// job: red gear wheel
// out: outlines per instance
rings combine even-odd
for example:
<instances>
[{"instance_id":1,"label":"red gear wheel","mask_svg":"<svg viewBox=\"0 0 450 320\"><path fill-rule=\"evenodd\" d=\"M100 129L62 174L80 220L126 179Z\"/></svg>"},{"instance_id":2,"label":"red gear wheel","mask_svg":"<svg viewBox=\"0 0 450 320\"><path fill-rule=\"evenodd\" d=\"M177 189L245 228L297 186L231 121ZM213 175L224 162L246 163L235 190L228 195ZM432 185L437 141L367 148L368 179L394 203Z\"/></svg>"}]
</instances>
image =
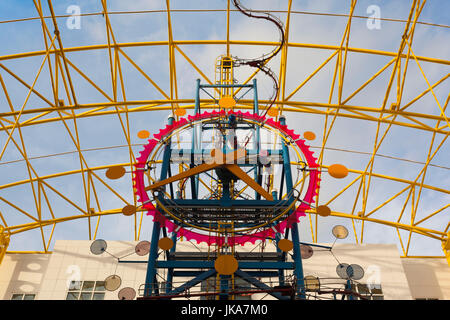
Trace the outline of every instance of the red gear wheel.
<instances>
[{"instance_id":1,"label":"red gear wheel","mask_svg":"<svg viewBox=\"0 0 450 320\"><path fill-rule=\"evenodd\" d=\"M155 147L165 136L191 122L219 116L226 116L227 114L223 110L219 112L215 111L201 113L174 121L171 125L167 125L150 139L137 159L133 173L133 183L138 201L142 203L142 207L148 210L147 215L152 215L155 221L159 222L163 227L167 227L169 232L176 232L179 237L183 236L188 240L196 240L198 243L205 242L209 245L215 244L222 246L225 242L225 236L212 236L189 230L173 222L161 214L152 203L145 189L144 178L144 173L149 156ZM295 134L293 130L289 130L286 125L282 125L270 118L247 112L246 113L229 111L228 114L234 114L238 117L263 123L281 131L292 139L297 145L305 157L310 174L309 181L305 196L296 210L285 219L273 226L260 231L245 235L227 237L227 243L230 245L238 244L243 245L248 242L255 243L255 241L274 237L276 232L282 232L293 223L298 222L300 217L305 215L305 211L311 208L315 196L319 187L320 177L320 170L312 151L309 150L309 146L305 145L305 140L301 139L299 135Z\"/></svg>"}]
</instances>

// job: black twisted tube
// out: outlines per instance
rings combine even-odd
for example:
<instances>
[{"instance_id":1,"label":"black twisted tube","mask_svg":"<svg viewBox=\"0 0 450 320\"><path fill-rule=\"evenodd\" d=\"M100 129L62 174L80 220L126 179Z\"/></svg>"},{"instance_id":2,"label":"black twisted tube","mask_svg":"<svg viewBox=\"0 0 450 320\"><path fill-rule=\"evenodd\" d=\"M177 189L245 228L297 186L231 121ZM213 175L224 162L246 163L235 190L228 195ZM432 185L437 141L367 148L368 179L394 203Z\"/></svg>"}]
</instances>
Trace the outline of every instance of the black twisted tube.
<instances>
[{"instance_id":1,"label":"black twisted tube","mask_svg":"<svg viewBox=\"0 0 450 320\"><path fill-rule=\"evenodd\" d=\"M274 49L269 53L265 54L261 58L247 59L236 59L236 62L240 65L246 65L257 68L263 72L272 79L273 83L273 92L271 97L269 100L270 102L266 108L265 113L262 115L265 116L276 100L278 96L279 86L278 81L274 73L270 68L266 66L266 62L276 56L281 50L285 42L285 37L283 24L278 18L273 15L269 13L264 13L264 15L259 15L255 14L253 10L245 8L240 2L240 0L233 0L233 4L240 12L249 17L259 19L264 19L269 21L273 23L277 26L280 34L280 44Z\"/></svg>"}]
</instances>

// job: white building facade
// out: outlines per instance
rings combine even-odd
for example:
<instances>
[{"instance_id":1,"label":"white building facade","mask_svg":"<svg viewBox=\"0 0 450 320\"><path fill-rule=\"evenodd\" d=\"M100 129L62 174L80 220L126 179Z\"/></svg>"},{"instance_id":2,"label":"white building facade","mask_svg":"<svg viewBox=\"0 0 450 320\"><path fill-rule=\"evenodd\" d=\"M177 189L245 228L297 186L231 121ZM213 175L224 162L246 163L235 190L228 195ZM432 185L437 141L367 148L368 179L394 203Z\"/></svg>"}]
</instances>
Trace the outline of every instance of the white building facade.
<instances>
[{"instance_id":1,"label":"white building facade","mask_svg":"<svg viewBox=\"0 0 450 320\"><path fill-rule=\"evenodd\" d=\"M82 241L58 240L51 254L6 254L0 266L0 299L7 300L13 299L58 300L74 299L81 300L118 300L120 290L131 287L136 294L135 299L141 296L145 280L148 255L142 256L136 254L135 249L138 242L118 241L107 241L107 251L100 255L91 254L90 248L92 241ZM346 282L335 273L338 263L357 264L364 270L364 276L353 284L354 291L368 299L400 300L423 299L450 299L450 269L445 258L401 259L396 246L387 244L334 244L332 251L315 247L312 257L303 260L304 275L318 277L320 282L320 288L324 291L341 286ZM188 241L177 242L177 251L192 251L207 250L205 246L193 244ZM111 290L105 287L105 279L115 274L118 278L117 289ZM267 294L259 293L244 296L250 300L271 299ZM332 299L332 295L320 295L310 291L308 298ZM272 286L278 284L278 277L274 277L261 280ZM175 277L173 286L176 287L188 279ZM276 247L271 243L266 243L265 251L274 251ZM237 248L236 250L246 251L255 250L255 246ZM206 289L204 285L197 285L198 291ZM164 274L165 270L158 270L158 272ZM193 300L201 297L192 297Z\"/></svg>"}]
</instances>

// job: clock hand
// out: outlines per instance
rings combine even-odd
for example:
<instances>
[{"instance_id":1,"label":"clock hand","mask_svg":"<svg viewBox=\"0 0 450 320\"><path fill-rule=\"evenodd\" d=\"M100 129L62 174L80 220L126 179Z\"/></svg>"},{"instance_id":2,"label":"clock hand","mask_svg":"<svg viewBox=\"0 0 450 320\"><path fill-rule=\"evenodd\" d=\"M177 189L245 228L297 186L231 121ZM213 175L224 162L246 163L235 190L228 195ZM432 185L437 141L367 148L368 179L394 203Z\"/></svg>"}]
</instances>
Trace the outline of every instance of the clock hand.
<instances>
[{"instance_id":1,"label":"clock hand","mask_svg":"<svg viewBox=\"0 0 450 320\"><path fill-rule=\"evenodd\" d=\"M225 155L218 149L214 149L211 151L211 155L215 161L213 163L209 163L201 164L192 168L188 170L172 176L161 181L156 182L149 186L145 188L146 191L153 190L170 183L176 181L184 179L200 173L208 171L220 166L224 165L224 163L232 163L238 159L243 157L247 154L245 149L239 149Z\"/></svg>"},{"instance_id":2,"label":"clock hand","mask_svg":"<svg viewBox=\"0 0 450 320\"><path fill-rule=\"evenodd\" d=\"M224 167L231 172L236 176L243 181L267 200L272 201L274 200L272 195L263 188L253 179L244 172L238 165L234 164L228 164L224 166Z\"/></svg>"},{"instance_id":3,"label":"clock hand","mask_svg":"<svg viewBox=\"0 0 450 320\"><path fill-rule=\"evenodd\" d=\"M149 186L145 188L146 191L153 190L170 183L176 181L207 171L208 171L220 165L221 164L217 164L213 163L215 164L202 164L188 170L172 176L168 178L161 181L156 182Z\"/></svg>"}]
</instances>

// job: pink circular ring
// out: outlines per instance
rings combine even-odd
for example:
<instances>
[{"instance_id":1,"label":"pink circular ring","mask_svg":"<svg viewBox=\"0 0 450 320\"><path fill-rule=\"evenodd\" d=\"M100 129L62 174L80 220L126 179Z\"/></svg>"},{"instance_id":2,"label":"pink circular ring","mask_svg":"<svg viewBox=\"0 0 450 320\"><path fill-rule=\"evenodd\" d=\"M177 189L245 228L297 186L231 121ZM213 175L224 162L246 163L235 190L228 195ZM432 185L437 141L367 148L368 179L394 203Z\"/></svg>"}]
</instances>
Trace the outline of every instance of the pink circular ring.
<instances>
[{"instance_id":1,"label":"pink circular ring","mask_svg":"<svg viewBox=\"0 0 450 320\"><path fill-rule=\"evenodd\" d=\"M169 232L176 232L178 237L182 236L189 240L194 240L198 243L204 242L210 245L216 244L222 246L225 241L225 237L221 236L213 236L199 233L182 227L168 219L159 212L152 203L145 189L144 178L144 173L148 157L161 139L168 134L190 122L196 121L219 116L225 116L227 113L223 110L219 112L215 111L201 113L174 121L171 125L167 125L151 138L140 153L133 172L133 182L136 190L137 200L142 203L142 207L148 210L147 215L152 215L155 221L159 222L161 226L166 227ZM258 240L274 237L276 232L282 233L286 228L290 228L293 223L299 222L299 218L305 215L305 211L311 208L312 203L319 187L320 177L320 170L313 153L305 143L293 130L289 130L286 125L282 125L271 118L268 119L264 116L247 112L246 113L229 111L228 114L233 114L239 117L255 121L262 122L281 131L292 139L302 152L310 169L309 183L305 196L296 210L285 219L274 226L261 231L246 235L240 235L226 238L228 245L234 245L238 244L243 245L248 242L254 243Z\"/></svg>"}]
</instances>

